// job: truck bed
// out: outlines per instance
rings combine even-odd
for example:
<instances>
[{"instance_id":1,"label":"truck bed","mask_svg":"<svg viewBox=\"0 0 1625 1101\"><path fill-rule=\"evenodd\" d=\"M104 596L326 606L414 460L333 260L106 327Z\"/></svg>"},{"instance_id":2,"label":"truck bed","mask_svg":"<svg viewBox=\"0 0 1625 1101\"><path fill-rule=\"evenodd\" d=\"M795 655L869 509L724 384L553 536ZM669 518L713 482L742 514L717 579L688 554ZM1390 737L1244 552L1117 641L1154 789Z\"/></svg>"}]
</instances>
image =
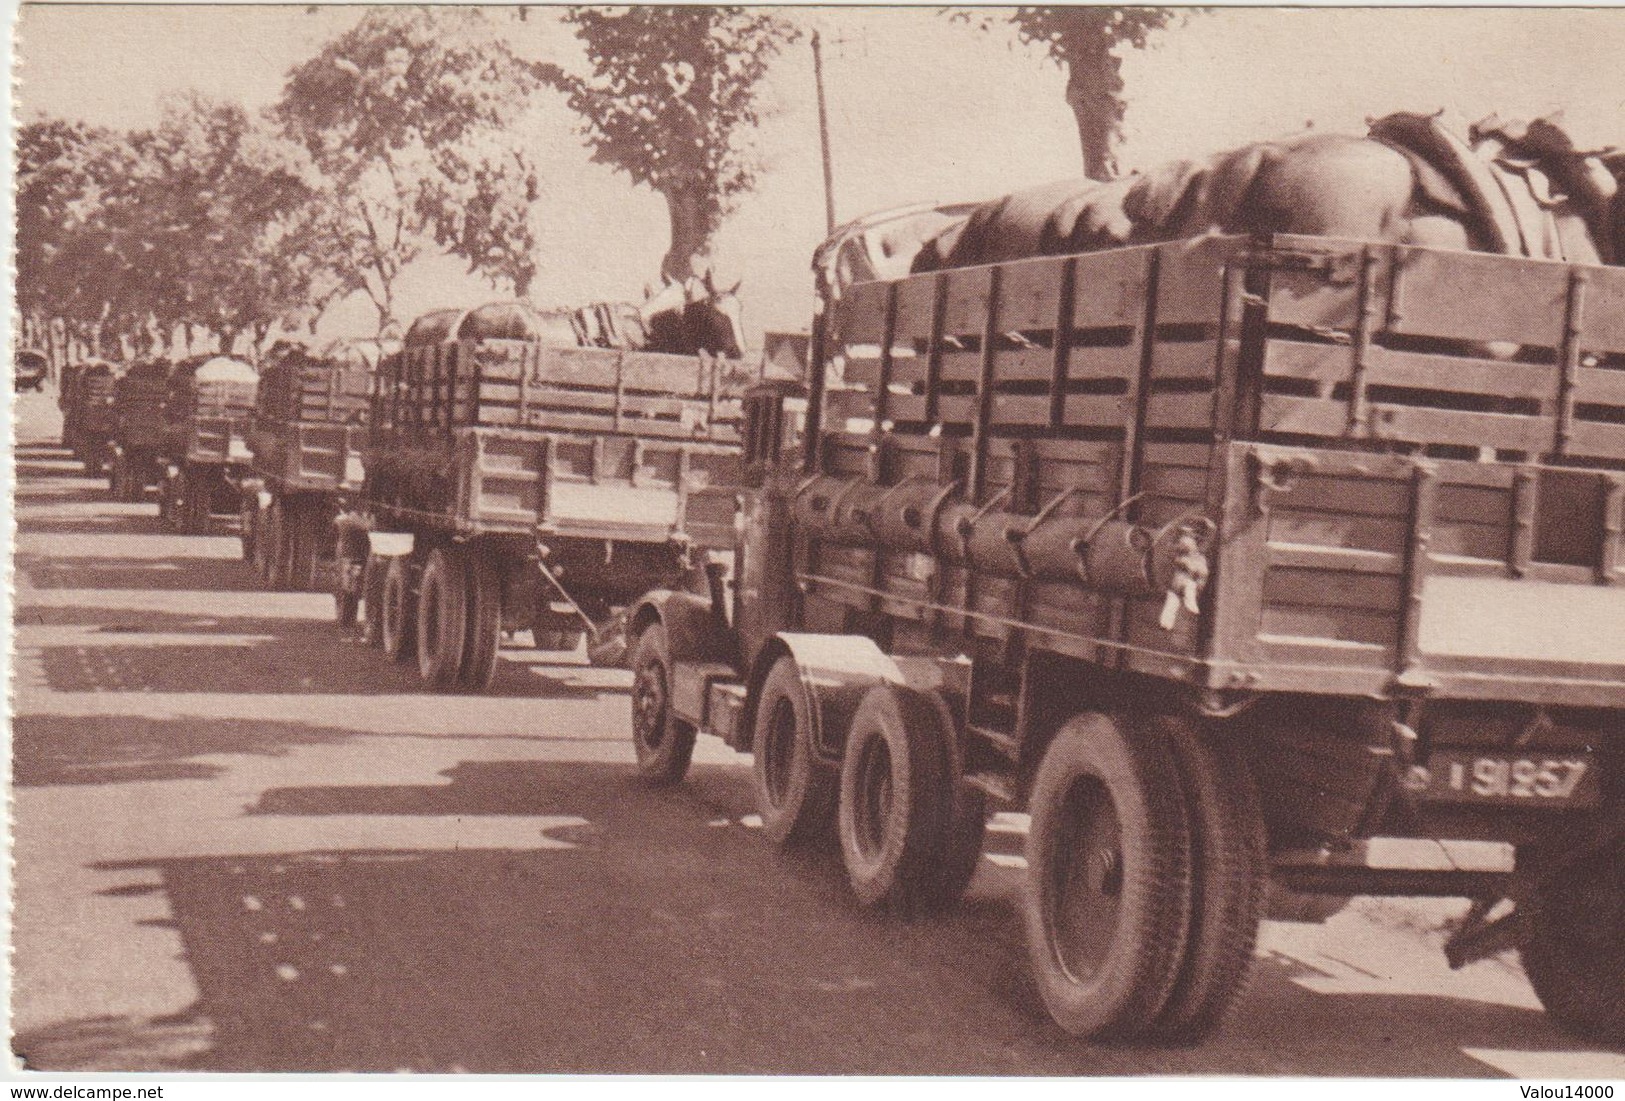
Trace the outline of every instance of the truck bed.
<instances>
[{"instance_id":1,"label":"truck bed","mask_svg":"<svg viewBox=\"0 0 1625 1101\"><path fill-rule=\"evenodd\" d=\"M1409 693L1621 706L1625 697L1625 270L1311 238L1219 238L958 270L857 286L836 306L823 342L819 417L797 503L808 623L839 631L856 616L881 614L924 647L955 637L1025 644L1205 688L1389 696ZM1147 585L1109 585L1023 569L1024 553L1064 527L1080 538L1111 517L1128 517L1149 533L1212 524L1201 612L1160 625L1166 594Z\"/></svg>"}]
</instances>

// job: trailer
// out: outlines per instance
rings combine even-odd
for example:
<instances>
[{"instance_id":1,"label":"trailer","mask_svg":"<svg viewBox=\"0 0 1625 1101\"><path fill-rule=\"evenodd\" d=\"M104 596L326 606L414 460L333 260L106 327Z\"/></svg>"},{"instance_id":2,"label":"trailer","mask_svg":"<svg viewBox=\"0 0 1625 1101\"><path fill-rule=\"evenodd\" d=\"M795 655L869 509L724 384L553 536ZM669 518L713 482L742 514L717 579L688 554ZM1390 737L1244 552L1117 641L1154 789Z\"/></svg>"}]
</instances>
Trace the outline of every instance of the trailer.
<instances>
[{"instance_id":1,"label":"trailer","mask_svg":"<svg viewBox=\"0 0 1625 1101\"><path fill-rule=\"evenodd\" d=\"M170 374L163 407L164 415L159 439L160 477L160 522L185 534L206 534L214 514L238 514L242 479L247 475L250 456L246 440L249 419L254 409L258 375L252 366L223 355L182 361Z\"/></svg>"},{"instance_id":2,"label":"trailer","mask_svg":"<svg viewBox=\"0 0 1625 1101\"><path fill-rule=\"evenodd\" d=\"M100 477L105 470L111 454L111 442L114 426L114 392L119 373L113 365L99 360L93 360L71 365L64 373L64 383L58 399L64 415L62 439L64 444L83 465L87 476Z\"/></svg>"},{"instance_id":3,"label":"trailer","mask_svg":"<svg viewBox=\"0 0 1625 1101\"><path fill-rule=\"evenodd\" d=\"M164 408L169 382L170 364L164 359L137 361L118 379L114 389L113 422L109 486L113 500L135 503L144 499L147 491L161 483L163 465L160 460L164 422Z\"/></svg>"},{"instance_id":4,"label":"trailer","mask_svg":"<svg viewBox=\"0 0 1625 1101\"><path fill-rule=\"evenodd\" d=\"M401 352L382 360L363 453L364 481L353 507L338 517L338 619L347 624L364 607L366 636L398 661L415 662L424 682L438 689L484 689L494 676L496 650L504 633L528 630L539 649L574 649L585 634L608 647L593 650L597 660L611 661L621 633L603 630L619 609L652 588L699 586L713 549L732 547L738 465L738 400L727 360L545 345L545 321L521 304L497 304L469 311L440 311L418 319L406 334Z\"/></svg>"},{"instance_id":5,"label":"trailer","mask_svg":"<svg viewBox=\"0 0 1625 1101\"><path fill-rule=\"evenodd\" d=\"M1076 1036L1195 1040L1212 1030L1242 991L1269 882L1303 893L1460 896L1473 905L1446 948L1453 967L1516 946L1537 994L1560 1025L1610 1043L1625 1041L1625 341L1625 270L1318 238L1218 237L860 283L817 319L805 444L785 446L780 396L765 388L746 397L743 513L732 594L652 593L627 613L637 768L653 784L680 781L702 730L750 753L763 834L783 846L833 830L855 898L908 913L951 906L976 869L989 808L1030 813L1024 918L1032 978L1053 1021Z\"/></svg>"},{"instance_id":6,"label":"trailer","mask_svg":"<svg viewBox=\"0 0 1625 1101\"><path fill-rule=\"evenodd\" d=\"M282 349L262 371L247 439L252 458L250 475L242 481L240 506L243 552L269 588L333 592L337 545L334 522L349 497L361 488L366 416L372 391L373 366L357 345L341 345L315 356L296 346Z\"/></svg>"}]
</instances>

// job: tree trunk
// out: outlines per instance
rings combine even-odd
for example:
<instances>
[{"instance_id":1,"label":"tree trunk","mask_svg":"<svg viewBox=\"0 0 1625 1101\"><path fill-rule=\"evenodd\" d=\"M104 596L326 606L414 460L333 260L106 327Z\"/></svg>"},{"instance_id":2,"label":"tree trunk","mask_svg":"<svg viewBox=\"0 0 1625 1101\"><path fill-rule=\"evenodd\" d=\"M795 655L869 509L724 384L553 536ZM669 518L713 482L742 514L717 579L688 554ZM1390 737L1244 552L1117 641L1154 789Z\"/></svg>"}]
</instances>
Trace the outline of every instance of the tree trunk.
<instances>
[{"instance_id":1,"label":"tree trunk","mask_svg":"<svg viewBox=\"0 0 1625 1101\"><path fill-rule=\"evenodd\" d=\"M1121 137L1125 107L1122 98L1121 60L1108 48L1103 50L1093 49L1072 59L1068 67L1067 102L1074 114L1079 135L1085 174L1090 180L1107 181L1116 178L1119 172L1115 149Z\"/></svg>"},{"instance_id":2,"label":"tree trunk","mask_svg":"<svg viewBox=\"0 0 1625 1101\"><path fill-rule=\"evenodd\" d=\"M671 236L669 249L662 261L662 274L669 280L681 282L699 274L708 261L715 227L712 219L707 218L702 197L696 192L675 188L662 193L668 205Z\"/></svg>"}]
</instances>

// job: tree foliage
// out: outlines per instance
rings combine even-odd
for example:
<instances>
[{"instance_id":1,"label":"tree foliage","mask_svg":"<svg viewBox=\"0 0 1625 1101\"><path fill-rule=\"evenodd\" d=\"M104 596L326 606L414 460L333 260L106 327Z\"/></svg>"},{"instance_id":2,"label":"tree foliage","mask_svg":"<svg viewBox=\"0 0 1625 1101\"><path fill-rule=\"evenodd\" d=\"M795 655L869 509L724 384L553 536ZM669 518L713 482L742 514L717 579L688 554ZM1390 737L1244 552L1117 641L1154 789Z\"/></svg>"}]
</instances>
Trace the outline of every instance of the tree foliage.
<instances>
[{"instance_id":1,"label":"tree foliage","mask_svg":"<svg viewBox=\"0 0 1625 1101\"><path fill-rule=\"evenodd\" d=\"M528 217L541 192L538 169L522 147L504 134L524 110L535 83L532 69L499 40L481 12L465 9L376 8L291 74L275 112L288 133L307 149L323 180L322 215L308 227L344 291L364 291L378 310L380 332L395 319L395 283L406 266L437 246L467 261L471 270L511 284L516 294L523 295L535 273L535 242Z\"/></svg>"},{"instance_id":2,"label":"tree foliage","mask_svg":"<svg viewBox=\"0 0 1625 1101\"><path fill-rule=\"evenodd\" d=\"M1126 109L1122 73L1122 49L1145 49L1153 33L1181 18L1174 9L1138 7L1065 6L1061 7L1017 7L1008 17L1020 41L1042 47L1067 74L1066 100L1074 115L1082 148L1085 176L1105 181L1118 175L1116 150L1121 140ZM954 16L988 30L999 17L977 12L957 12Z\"/></svg>"},{"instance_id":3,"label":"tree foliage","mask_svg":"<svg viewBox=\"0 0 1625 1101\"><path fill-rule=\"evenodd\" d=\"M584 119L582 130L596 160L657 191L668 204L672 241L661 266L666 277L680 280L696 273L722 223L742 195L753 187L760 169L751 141L765 111L759 84L775 56L800 35L797 27L772 9L682 6L678 7L571 8L563 16L585 48L588 74L575 74L549 63L537 69L545 81L565 93L570 107Z\"/></svg>"}]
</instances>

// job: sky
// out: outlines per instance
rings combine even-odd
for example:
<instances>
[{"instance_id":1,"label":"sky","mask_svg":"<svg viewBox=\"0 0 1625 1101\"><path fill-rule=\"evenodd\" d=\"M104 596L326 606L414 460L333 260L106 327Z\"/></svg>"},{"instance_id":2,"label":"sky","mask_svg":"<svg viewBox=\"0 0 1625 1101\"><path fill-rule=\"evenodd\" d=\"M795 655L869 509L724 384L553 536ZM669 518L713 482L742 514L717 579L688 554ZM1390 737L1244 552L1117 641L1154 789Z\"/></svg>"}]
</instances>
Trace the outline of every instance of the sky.
<instances>
[{"instance_id":1,"label":"sky","mask_svg":"<svg viewBox=\"0 0 1625 1101\"><path fill-rule=\"evenodd\" d=\"M1126 170L1301 130L1363 130L1366 120L1396 110L1443 111L1460 120L1561 110L1586 141L1625 145L1625 9L1219 9L1194 11L1124 63L1129 109L1121 162ZM1035 51L947 19L932 8L796 8L786 15L822 35L838 219L915 202L982 198L1080 173L1080 153L1060 70ZM189 88L261 108L276 99L288 71L361 17L357 7L23 5L16 31L16 117L46 114L123 128L152 125L166 95ZM810 255L824 235L824 206L811 54L804 40L778 60L763 91L773 110L755 137L766 170L717 238L718 280L741 280L747 331L806 329L811 311ZM637 299L656 274L667 243L666 213L660 197L591 162L562 102L542 102L524 138L547 153L547 202L540 229L541 269L531 296L543 306ZM402 281L403 314L485 302L499 295L455 261L422 262ZM510 23L514 45L532 56L568 56L575 44L546 8L532 8L530 19ZM333 336L372 333L372 309L358 298L330 311L322 330Z\"/></svg>"}]
</instances>

